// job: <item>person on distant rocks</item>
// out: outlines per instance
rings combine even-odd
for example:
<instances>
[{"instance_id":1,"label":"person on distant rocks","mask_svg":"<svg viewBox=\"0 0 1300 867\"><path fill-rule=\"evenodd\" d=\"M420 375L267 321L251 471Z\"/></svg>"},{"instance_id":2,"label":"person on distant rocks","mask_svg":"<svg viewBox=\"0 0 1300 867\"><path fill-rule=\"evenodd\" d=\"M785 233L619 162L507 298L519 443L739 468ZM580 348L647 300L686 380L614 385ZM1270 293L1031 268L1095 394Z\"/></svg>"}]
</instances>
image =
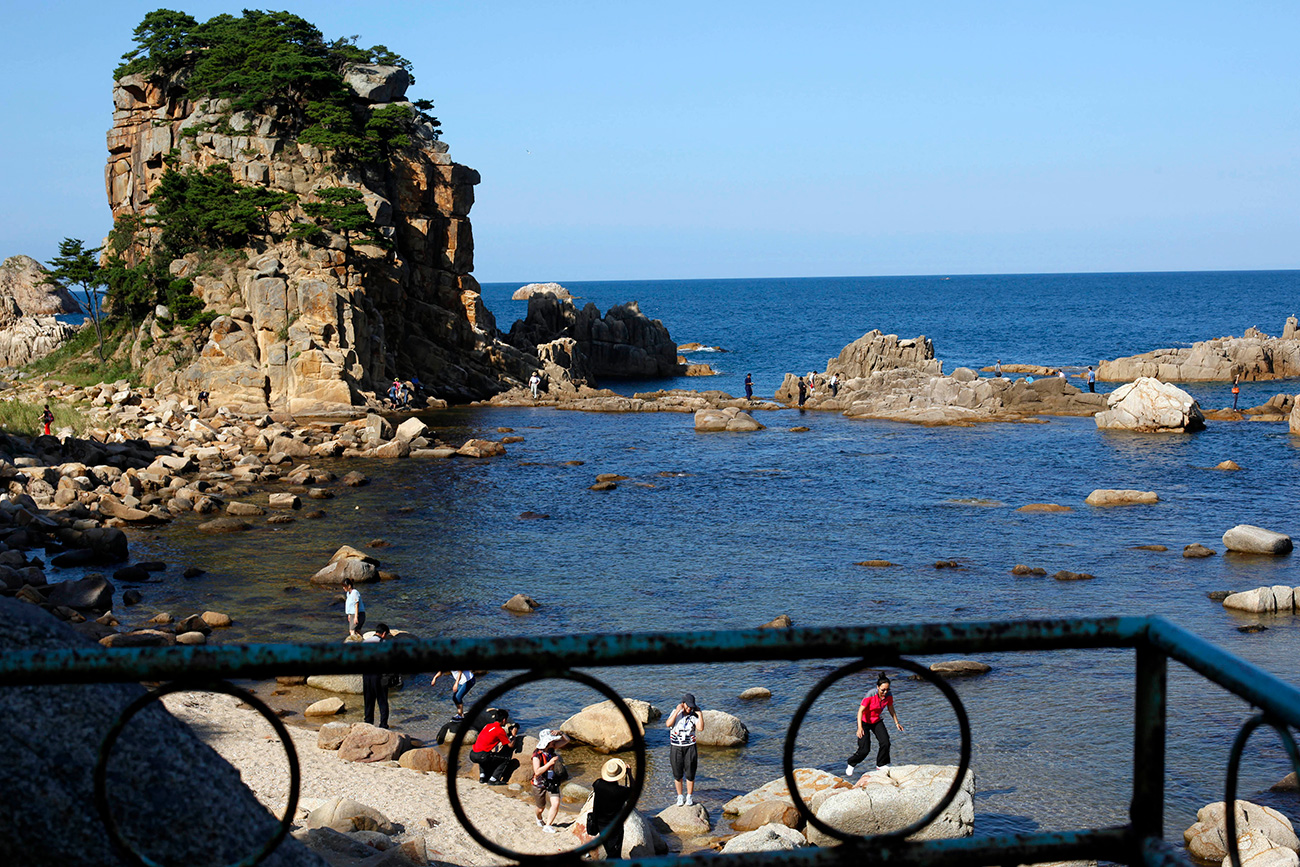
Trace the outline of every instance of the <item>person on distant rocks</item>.
<instances>
[{"instance_id":1,"label":"person on distant rocks","mask_svg":"<svg viewBox=\"0 0 1300 867\"><path fill-rule=\"evenodd\" d=\"M877 757L877 770L887 770L891 761L891 738L883 720L883 714L887 709L899 733L904 731L894 708L894 700L890 690L891 686L887 675L882 671L878 676L876 689L866 695L856 713L857 750L847 761L845 776L852 776L856 766L869 756L871 744L871 734L875 733L879 746Z\"/></svg>"},{"instance_id":2,"label":"person on distant rocks","mask_svg":"<svg viewBox=\"0 0 1300 867\"><path fill-rule=\"evenodd\" d=\"M798 405L800 409L803 409L808 395L808 388L803 378L801 376L798 380Z\"/></svg>"},{"instance_id":3,"label":"person on distant rocks","mask_svg":"<svg viewBox=\"0 0 1300 867\"><path fill-rule=\"evenodd\" d=\"M362 674L363 682L363 701L364 711L363 722L373 725L375 705L378 704L379 712L379 727L387 730L389 718L388 684L390 675L375 673ZM372 635L363 639L367 643L379 643L389 640L391 635L385 623L378 623Z\"/></svg>"},{"instance_id":4,"label":"person on distant rocks","mask_svg":"<svg viewBox=\"0 0 1300 867\"><path fill-rule=\"evenodd\" d=\"M1002 378L1001 363L1000 359L997 359L994 366L994 376L997 378Z\"/></svg>"},{"instance_id":5,"label":"person on distant rocks","mask_svg":"<svg viewBox=\"0 0 1300 867\"><path fill-rule=\"evenodd\" d=\"M828 381L829 386L833 398L838 397L839 381L838 373L832 373Z\"/></svg>"},{"instance_id":6,"label":"person on distant rocks","mask_svg":"<svg viewBox=\"0 0 1300 867\"><path fill-rule=\"evenodd\" d=\"M200 410L208 407L210 394L206 389L199 391L197 398L197 404Z\"/></svg>"},{"instance_id":7,"label":"person on distant rocks","mask_svg":"<svg viewBox=\"0 0 1300 867\"><path fill-rule=\"evenodd\" d=\"M623 838L623 826L615 821L630 795L631 776L625 761L613 757L602 766L601 777L593 783L593 805L588 817L588 833L595 836L607 827L613 826L604 845L605 855L609 860L621 858Z\"/></svg>"},{"instance_id":8,"label":"person on distant rocks","mask_svg":"<svg viewBox=\"0 0 1300 867\"><path fill-rule=\"evenodd\" d=\"M539 390L541 382L541 379L538 372L534 371L530 377L528 382L531 391L532 399L536 400L539 399Z\"/></svg>"},{"instance_id":9,"label":"person on distant rocks","mask_svg":"<svg viewBox=\"0 0 1300 867\"><path fill-rule=\"evenodd\" d=\"M355 588L353 580L349 578L343 581L342 585L345 592L345 614L348 620L349 628L349 636L360 636L360 630L365 621L365 609L359 591Z\"/></svg>"},{"instance_id":10,"label":"person on distant rocks","mask_svg":"<svg viewBox=\"0 0 1300 867\"><path fill-rule=\"evenodd\" d=\"M395 378L386 393L386 396L392 408L397 409L400 391L400 384L399 380Z\"/></svg>"},{"instance_id":11,"label":"person on distant rocks","mask_svg":"<svg viewBox=\"0 0 1300 867\"><path fill-rule=\"evenodd\" d=\"M744 383L746 401L753 401L753 388L752 375L747 372Z\"/></svg>"},{"instance_id":12,"label":"person on distant rocks","mask_svg":"<svg viewBox=\"0 0 1300 867\"><path fill-rule=\"evenodd\" d=\"M450 676L452 680L451 687L452 691L451 698L456 707L457 711L452 720L458 722L464 719L464 701L468 693L475 683L476 677L472 670L453 670L445 672L440 671L436 673L431 681L431 686L436 685L439 678L446 674Z\"/></svg>"},{"instance_id":13,"label":"person on distant rocks","mask_svg":"<svg viewBox=\"0 0 1300 867\"><path fill-rule=\"evenodd\" d=\"M1058 369L1056 374L1059 379L1065 380L1067 379L1066 375L1063 369Z\"/></svg>"},{"instance_id":14,"label":"person on distant rocks","mask_svg":"<svg viewBox=\"0 0 1300 867\"><path fill-rule=\"evenodd\" d=\"M1090 365L1087 369L1087 381L1089 393L1095 393L1096 372Z\"/></svg>"},{"instance_id":15,"label":"person on distant rocks","mask_svg":"<svg viewBox=\"0 0 1300 867\"><path fill-rule=\"evenodd\" d=\"M1240 374L1234 374L1231 391L1233 396L1233 411L1237 410L1240 390L1239 382L1240 378Z\"/></svg>"},{"instance_id":16,"label":"person on distant rocks","mask_svg":"<svg viewBox=\"0 0 1300 867\"><path fill-rule=\"evenodd\" d=\"M532 783L535 793L536 818L537 824L550 834L559 832L553 824L560 806L560 787L567 775L562 760L555 751L568 743L567 737L560 732L549 729L539 731L538 746L532 754L533 778Z\"/></svg>"},{"instance_id":17,"label":"person on distant rocks","mask_svg":"<svg viewBox=\"0 0 1300 867\"><path fill-rule=\"evenodd\" d=\"M41 418L43 425L43 433L46 437L51 435L51 425L54 421L55 417L49 405L45 404Z\"/></svg>"},{"instance_id":18,"label":"person on distant rocks","mask_svg":"<svg viewBox=\"0 0 1300 867\"><path fill-rule=\"evenodd\" d=\"M677 794L676 806L693 805L693 791L697 768L697 734L703 730L703 718L694 695L687 693L669 716L666 724L670 734L670 764ZM683 781L685 781L685 794L683 797Z\"/></svg>"},{"instance_id":19,"label":"person on distant rocks","mask_svg":"<svg viewBox=\"0 0 1300 867\"><path fill-rule=\"evenodd\" d=\"M479 732L470 753L470 761L479 766L479 782L497 785L506 783L517 764L512 758L518 747L515 740L519 725L507 722L509 714L505 709L494 709L491 713L492 721Z\"/></svg>"}]
</instances>

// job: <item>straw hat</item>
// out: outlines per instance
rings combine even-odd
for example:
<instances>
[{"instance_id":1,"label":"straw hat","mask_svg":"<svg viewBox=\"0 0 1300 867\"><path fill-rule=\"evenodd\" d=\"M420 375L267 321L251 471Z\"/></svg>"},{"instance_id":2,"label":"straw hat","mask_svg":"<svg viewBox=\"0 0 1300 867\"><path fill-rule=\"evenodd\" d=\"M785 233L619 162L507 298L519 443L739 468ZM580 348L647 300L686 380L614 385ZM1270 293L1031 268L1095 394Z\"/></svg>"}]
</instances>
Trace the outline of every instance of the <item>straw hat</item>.
<instances>
[{"instance_id":1,"label":"straw hat","mask_svg":"<svg viewBox=\"0 0 1300 867\"><path fill-rule=\"evenodd\" d=\"M627 766L623 760L614 758L607 761L602 768L601 776L603 780L611 782L618 782L623 780L627 774L628 770Z\"/></svg>"}]
</instances>

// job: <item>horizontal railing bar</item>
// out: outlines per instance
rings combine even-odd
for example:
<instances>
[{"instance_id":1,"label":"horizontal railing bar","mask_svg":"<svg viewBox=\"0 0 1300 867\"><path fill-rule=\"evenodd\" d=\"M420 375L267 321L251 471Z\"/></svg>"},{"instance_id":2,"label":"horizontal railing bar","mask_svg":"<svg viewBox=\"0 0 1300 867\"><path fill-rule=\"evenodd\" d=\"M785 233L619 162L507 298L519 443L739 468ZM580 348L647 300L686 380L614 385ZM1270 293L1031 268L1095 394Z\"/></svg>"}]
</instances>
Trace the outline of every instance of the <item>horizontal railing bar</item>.
<instances>
[{"instance_id":1,"label":"horizontal railing bar","mask_svg":"<svg viewBox=\"0 0 1300 867\"><path fill-rule=\"evenodd\" d=\"M707 867L724 863L731 867L834 867L867 863L927 867L969 867L983 865L1005 867L1042 862L1089 859L1136 863L1139 847L1130 827L1124 827L1091 830L920 841L873 840L863 845L800 848L792 851L743 853L720 856L712 850L687 856L676 855L619 862L630 867Z\"/></svg>"},{"instance_id":2,"label":"horizontal railing bar","mask_svg":"<svg viewBox=\"0 0 1300 867\"><path fill-rule=\"evenodd\" d=\"M560 636L399 640L381 643L269 644L150 648L94 648L17 652L0 657L0 686L185 679L250 678L296 675L465 669L512 670L611 667L656 664L850 658L878 655L882 662L896 656L978 651L995 652L1119 647L1132 647L1144 640L1151 619L1138 617L1015 621L658 633L591 634Z\"/></svg>"},{"instance_id":3,"label":"horizontal railing bar","mask_svg":"<svg viewBox=\"0 0 1300 867\"><path fill-rule=\"evenodd\" d=\"M1300 690L1266 671L1231 654L1189 631L1159 618L1152 618L1147 637L1152 645L1172 658L1292 726L1300 727Z\"/></svg>"}]
</instances>

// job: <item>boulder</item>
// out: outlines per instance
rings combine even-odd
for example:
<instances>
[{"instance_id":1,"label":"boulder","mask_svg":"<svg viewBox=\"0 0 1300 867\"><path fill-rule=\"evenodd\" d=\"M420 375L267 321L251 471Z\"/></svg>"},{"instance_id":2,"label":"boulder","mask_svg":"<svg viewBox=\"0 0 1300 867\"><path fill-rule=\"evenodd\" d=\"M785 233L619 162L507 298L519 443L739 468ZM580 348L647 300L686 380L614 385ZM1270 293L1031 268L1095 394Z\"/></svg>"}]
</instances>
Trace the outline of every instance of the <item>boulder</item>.
<instances>
[{"instance_id":1,"label":"boulder","mask_svg":"<svg viewBox=\"0 0 1300 867\"><path fill-rule=\"evenodd\" d=\"M624 835L621 856L626 859L651 857L668 853L668 847L653 823L637 810L634 810L624 822ZM582 842L592 839L585 831L587 814L591 811L593 799L588 799L579 812L571 827L571 833Z\"/></svg>"},{"instance_id":2,"label":"boulder","mask_svg":"<svg viewBox=\"0 0 1300 867\"><path fill-rule=\"evenodd\" d=\"M341 585L344 580L350 579L355 583L370 583L380 580L380 561L346 545L336 551L329 563L310 578L311 583L325 585Z\"/></svg>"},{"instance_id":3,"label":"boulder","mask_svg":"<svg viewBox=\"0 0 1300 867\"><path fill-rule=\"evenodd\" d=\"M1204 558L1214 556L1216 552L1198 543L1194 543L1184 547L1183 557L1191 559Z\"/></svg>"},{"instance_id":4,"label":"boulder","mask_svg":"<svg viewBox=\"0 0 1300 867\"><path fill-rule=\"evenodd\" d=\"M395 760L412 745L410 738L406 735L365 723L358 723L353 726L339 748L340 758L345 761L369 763Z\"/></svg>"},{"instance_id":5,"label":"boulder","mask_svg":"<svg viewBox=\"0 0 1300 867\"><path fill-rule=\"evenodd\" d=\"M527 300L536 295L552 295L558 299L572 301L573 297L566 288L559 284L551 282L552 283L531 283L518 288L512 295L512 300Z\"/></svg>"},{"instance_id":6,"label":"boulder","mask_svg":"<svg viewBox=\"0 0 1300 867\"><path fill-rule=\"evenodd\" d=\"M622 751L631 747L634 737L626 722L612 700L606 700L586 707L563 722L558 728L571 739L590 745L597 752L608 754ZM638 734L644 734L644 724L659 718L660 712L647 702L624 698L637 721Z\"/></svg>"},{"instance_id":7,"label":"boulder","mask_svg":"<svg viewBox=\"0 0 1300 867\"><path fill-rule=\"evenodd\" d=\"M403 767L428 773L446 773L448 766L446 759L435 747L422 747L404 751L398 758L399 764Z\"/></svg>"},{"instance_id":8,"label":"boulder","mask_svg":"<svg viewBox=\"0 0 1300 867\"><path fill-rule=\"evenodd\" d=\"M0 297L12 300L18 316L29 317L76 313L79 309L75 296L65 288L46 283L46 270L37 260L22 254L8 257L0 265Z\"/></svg>"},{"instance_id":9,"label":"boulder","mask_svg":"<svg viewBox=\"0 0 1300 867\"><path fill-rule=\"evenodd\" d=\"M1238 835L1238 852L1242 867L1297 867L1300 863L1300 858L1295 850L1277 844L1262 834L1250 831ZM1225 857L1221 863L1221 867L1233 867L1230 855Z\"/></svg>"},{"instance_id":10,"label":"boulder","mask_svg":"<svg viewBox=\"0 0 1300 867\"><path fill-rule=\"evenodd\" d=\"M1270 787L1269 791L1278 792L1295 792L1300 791L1300 782L1295 771L1292 771L1272 786Z\"/></svg>"},{"instance_id":11,"label":"boulder","mask_svg":"<svg viewBox=\"0 0 1300 867\"><path fill-rule=\"evenodd\" d=\"M1224 598L1222 603L1225 608L1253 613L1264 613L1268 614L1281 613L1290 614L1294 609L1294 588L1286 585L1275 585L1271 587L1261 587L1253 590L1231 594Z\"/></svg>"},{"instance_id":12,"label":"boulder","mask_svg":"<svg viewBox=\"0 0 1300 867\"><path fill-rule=\"evenodd\" d=\"M322 725L318 732L318 739L317 744L318 748L328 750L338 750L352 727L352 723L338 722L327 722Z\"/></svg>"},{"instance_id":13,"label":"boulder","mask_svg":"<svg viewBox=\"0 0 1300 867\"><path fill-rule=\"evenodd\" d=\"M1072 507L1051 503L1031 503L1017 508L1015 511L1019 512L1034 513L1057 513L1073 511Z\"/></svg>"},{"instance_id":14,"label":"boulder","mask_svg":"<svg viewBox=\"0 0 1300 867\"><path fill-rule=\"evenodd\" d=\"M748 701L764 699L770 698L772 694L770 690L764 687L753 687L745 690L739 695L739 699Z\"/></svg>"},{"instance_id":15,"label":"boulder","mask_svg":"<svg viewBox=\"0 0 1300 867\"><path fill-rule=\"evenodd\" d=\"M736 835L724 845L721 852L726 854L778 851L789 851L810 845L803 834L780 823L770 823L759 828Z\"/></svg>"},{"instance_id":16,"label":"boulder","mask_svg":"<svg viewBox=\"0 0 1300 867\"><path fill-rule=\"evenodd\" d=\"M251 524L237 517L230 516L218 518L199 524L196 528L202 533L215 534L247 531L253 528Z\"/></svg>"},{"instance_id":17,"label":"boulder","mask_svg":"<svg viewBox=\"0 0 1300 867\"><path fill-rule=\"evenodd\" d=\"M362 674L345 674L343 675L313 675L306 678L306 685L311 687L337 693L359 695L363 695Z\"/></svg>"},{"instance_id":18,"label":"boulder","mask_svg":"<svg viewBox=\"0 0 1300 867\"><path fill-rule=\"evenodd\" d=\"M77 610L104 611L110 609L115 588L109 581L102 577L89 577L78 580L62 582L49 585L49 591L46 595L46 601L53 606L64 606Z\"/></svg>"},{"instance_id":19,"label":"boulder","mask_svg":"<svg viewBox=\"0 0 1300 867\"><path fill-rule=\"evenodd\" d=\"M723 806L723 813L730 815L739 815L753 807L769 801L780 801L794 806L784 777L780 777L744 795L733 798ZM852 784L831 773L813 768L797 768L794 773L798 789L805 802L809 802L813 795L824 790L838 788L849 789Z\"/></svg>"},{"instance_id":20,"label":"boulder","mask_svg":"<svg viewBox=\"0 0 1300 867\"><path fill-rule=\"evenodd\" d=\"M1088 505L1097 506L1109 506L1139 504L1153 504L1159 502L1159 497L1155 492L1126 489L1098 489L1091 492L1085 500Z\"/></svg>"},{"instance_id":21,"label":"boulder","mask_svg":"<svg viewBox=\"0 0 1300 867\"><path fill-rule=\"evenodd\" d=\"M872 835L896 830L920 818L936 804L956 776L957 768L952 766L912 765L892 767L889 771L874 771L864 776L858 786L846 791L833 791L817 797L811 805L817 818L844 832L859 835ZM966 837L973 833L973 774L967 774L956 799L930 824L907 839L924 840ZM818 845L834 844L834 839L811 827L807 830L809 842Z\"/></svg>"},{"instance_id":22,"label":"boulder","mask_svg":"<svg viewBox=\"0 0 1300 867\"><path fill-rule=\"evenodd\" d=\"M1242 524L1234 527L1223 533L1222 542L1227 550L1239 553L1274 555L1283 555L1291 552L1293 547L1292 541L1289 536L1256 526Z\"/></svg>"},{"instance_id":23,"label":"boulder","mask_svg":"<svg viewBox=\"0 0 1300 867\"><path fill-rule=\"evenodd\" d=\"M343 711L345 707L343 700L337 697L331 697L317 701L306 708L303 712L305 716L333 716Z\"/></svg>"},{"instance_id":24,"label":"boulder","mask_svg":"<svg viewBox=\"0 0 1300 867\"><path fill-rule=\"evenodd\" d=\"M766 427L758 422L750 415L735 407L728 407L723 409L707 408L698 410L694 416L694 427L697 432L745 432L762 430Z\"/></svg>"},{"instance_id":25,"label":"boulder","mask_svg":"<svg viewBox=\"0 0 1300 867\"><path fill-rule=\"evenodd\" d=\"M1191 855L1201 861L1220 862L1227 856L1226 819L1226 803L1221 801L1208 804L1197 812L1197 821L1184 832L1184 841ZM1239 799L1235 805L1236 822L1239 838L1248 834L1255 834L1265 838L1275 845L1295 851L1300 845L1291 823L1286 817L1274 809Z\"/></svg>"},{"instance_id":26,"label":"boulder","mask_svg":"<svg viewBox=\"0 0 1300 867\"><path fill-rule=\"evenodd\" d=\"M771 629L787 629L792 627L792 620L788 614L780 614L772 620L759 626L758 628Z\"/></svg>"},{"instance_id":27,"label":"boulder","mask_svg":"<svg viewBox=\"0 0 1300 867\"><path fill-rule=\"evenodd\" d=\"M698 803L686 806L669 806L656 815L657 825L663 823L657 830L674 833L683 838L697 837L707 834L712 827L707 809Z\"/></svg>"},{"instance_id":28,"label":"boulder","mask_svg":"<svg viewBox=\"0 0 1300 867\"><path fill-rule=\"evenodd\" d=\"M930 670L944 677L963 677L984 674L990 672L992 667L987 664L973 660L965 659L936 662L930 665Z\"/></svg>"},{"instance_id":29,"label":"boulder","mask_svg":"<svg viewBox=\"0 0 1300 867\"><path fill-rule=\"evenodd\" d=\"M1237 471L1242 468L1235 462L1231 460L1225 460L1216 465L1213 469L1225 471Z\"/></svg>"},{"instance_id":30,"label":"boulder","mask_svg":"<svg viewBox=\"0 0 1300 867\"><path fill-rule=\"evenodd\" d=\"M697 734L697 743L701 746L732 747L747 744L749 737L749 730L736 716L717 710L702 710L702 724Z\"/></svg>"},{"instance_id":31,"label":"boulder","mask_svg":"<svg viewBox=\"0 0 1300 867\"><path fill-rule=\"evenodd\" d=\"M224 628L232 626L233 622L229 616L223 613L211 611L205 611L200 617L206 625L213 628Z\"/></svg>"},{"instance_id":32,"label":"boulder","mask_svg":"<svg viewBox=\"0 0 1300 867\"><path fill-rule=\"evenodd\" d=\"M269 495L268 502L269 507L274 509L293 510L301 509L301 499L295 494L287 492L277 492Z\"/></svg>"},{"instance_id":33,"label":"boulder","mask_svg":"<svg viewBox=\"0 0 1300 867\"><path fill-rule=\"evenodd\" d=\"M800 828L805 820L793 804L785 801L775 800L757 804L747 810L731 823L734 830L741 832L752 831L769 824L777 824L792 828Z\"/></svg>"},{"instance_id":34,"label":"boulder","mask_svg":"<svg viewBox=\"0 0 1300 867\"><path fill-rule=\"evenodd\" d=\"M517 613L525 614L534 612L541 605L534 598L522 593L517 593L505 602L501 607L506 610Z\"/></svg>"},{"instance_id":35,"label":"boulder","mask_svg":"<svg viewBox=\"0 0 1300 867\"><path fill-rule=\"evenodd\" d=\"M1205 428L1205 419L1197 401L1188 393L1171 384L1162 382L1152 377L1140 377L1134 381L1121 386L1106 396L1108 408L1094 416L1097 427L1104 430L1125 430L1145 432L1182 432L1199 430Z\"/></svg>"},{"instance_id":36,"label":"boulder","mask_svg":"<svg viewBox=\"0 0 1300 867\"><path fill-rule=\"evenodd\" d=\"M485 458L503 456L507 453L504 446L497 442L479 439L470 439L454 453L463 456L473 458Z\"/></svg>"},{"instance_id":37,"label":"boulder","mask_svg":"<svg viewBox=\"0 0 1300 867\"><path fill-rule=\"evenodd\" d=\"M397 428L394 435L396 439L408 443L417 438L425 436L428 431L428 427L420 419L412 417L401 423Z\"/></svg>"},{"instance_id":38,"label":"boulder","mask_svg":"<svg viewBox=\"0 0 1300 867\"><path fill-rule=\"evenodd\" d=\"M175 639L177 644L191 646L206 645L207 637L205 633L198 631L178 632Z\"/></svg>"},{"instance_id":39,"label":"boulder","mask_svg":"<svg viewBox=\"0 0 1300 867\"><path fill-rule=\"evenodd\" d=\"M329 828L344 834L354 831L376 831L388 835L397 833L397 828L378 810L345 797L331 797L309 812L304 822L306 828Z\"/></svg>"},{"instance_id":40,"label":"boulder","mask_svg":"<svg viewBox=\"0 0 1300 867\"><path fill-rule=\"evenodd\" d=\"M266 514L264 509L254 504L236 501L232 501L227 504L225 511L229 515L239 517L259 516Z\"/></svg>"},{"instance_id":41,"label":"boulder","mask_svg":"<svg viewBox=\"0 0 1300 867\"><path fill-rule=\"evenodd\" d=\"M405 67L373 64L347 64L343 70L344 81L360 99L373 103L392 103L402 100L411 82L411 77Z\"/></svg>"}]
</instances>

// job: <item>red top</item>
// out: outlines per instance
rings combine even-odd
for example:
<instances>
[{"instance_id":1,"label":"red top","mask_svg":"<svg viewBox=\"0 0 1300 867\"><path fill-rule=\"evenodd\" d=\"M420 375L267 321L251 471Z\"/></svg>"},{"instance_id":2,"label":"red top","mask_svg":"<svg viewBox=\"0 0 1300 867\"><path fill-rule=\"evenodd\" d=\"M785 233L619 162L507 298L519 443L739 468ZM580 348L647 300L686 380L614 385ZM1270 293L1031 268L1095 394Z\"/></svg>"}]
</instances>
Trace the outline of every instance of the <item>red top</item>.
<instances>
[{"instance_id":1,"label":"red top","mask_svg":"<svg viewBox=\"0 0 1300 867\"><path fill-rule=\"evenodd\" d=\"M507 748L513 747L511 739L499 722L492 722L483 728L474 742L473 751L480 752L486 752L492 749L495 745L499 744Z\"/></svg>"},{"instance_id":2,"label":"red top","mask_svg":"<svg viewBox=\"0 0 1300 867\"><path fill-rule=\"evenodd\" d=\"M885 709L894 705L892 693L881 697L878 691L873 691L864 698L861 704L863 709L860 716L864 722L869 725L873 724L880 720Z\"/></svg>"}]
</instances>

